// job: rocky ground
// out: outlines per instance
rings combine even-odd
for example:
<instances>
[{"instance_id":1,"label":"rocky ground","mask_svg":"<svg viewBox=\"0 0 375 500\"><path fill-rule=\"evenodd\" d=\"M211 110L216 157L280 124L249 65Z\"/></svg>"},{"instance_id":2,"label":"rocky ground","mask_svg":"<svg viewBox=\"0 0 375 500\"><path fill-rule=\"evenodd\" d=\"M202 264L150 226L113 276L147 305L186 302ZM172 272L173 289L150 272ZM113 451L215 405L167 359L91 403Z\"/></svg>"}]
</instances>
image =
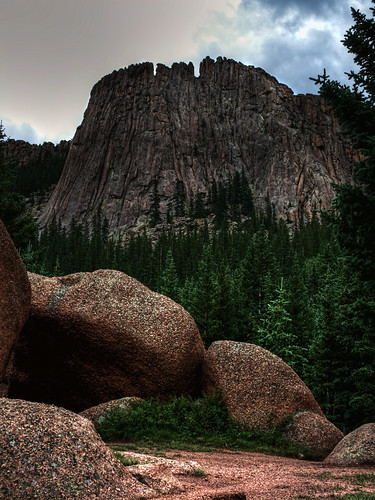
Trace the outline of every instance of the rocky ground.
<instances>
[{"instance_id":1,"label":"rocky ground","mask_svg":"<svg viewBox=\"0 0 375 500\"><path fill-rule=\"evenodd\" d=\"M265 455L258 453L225 451L203 452L172 450L165 453L165 458L151 459L156 461L147 473L143 464L144 455L140 457L135 453L122 453L140 461L139 465L126 467L133 474L141 473L144 481L155 490L160 490L160 495L152 498L210 500L224 500L241 499L246 500L329 498L341 498L347 494L362 493L371 494L365 498L375 498L375 466L349 467L341 467L329 466L321 462L316 462ZM180 462L180 467L176 467L176 461ZM164 474L160 473L164 467Z\"/></svg>"}]
</instances>

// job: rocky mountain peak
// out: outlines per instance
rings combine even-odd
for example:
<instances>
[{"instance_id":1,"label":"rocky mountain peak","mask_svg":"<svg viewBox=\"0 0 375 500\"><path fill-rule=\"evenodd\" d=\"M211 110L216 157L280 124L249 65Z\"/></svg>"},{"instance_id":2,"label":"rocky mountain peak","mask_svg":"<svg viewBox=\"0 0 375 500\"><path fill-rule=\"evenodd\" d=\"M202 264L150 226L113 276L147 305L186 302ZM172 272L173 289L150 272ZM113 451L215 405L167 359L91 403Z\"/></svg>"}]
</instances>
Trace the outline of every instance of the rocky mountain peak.
<instances>
[{"instance_id":1,"label":"rocky mountain peak","mask_svg":"<svg viewBox=\"0 0 375 500\"><path fill-rule=\"evenodd\" d=\"M294 95L291 90L261 69L224 58L212 59L207 57L200 63L200 75L195 77L193 63L175 63L170 67L160 64L156 66L148 62L129 66L104 77L93 87L83 121L76 131L62 176L40 219L45 225L54 213L67 226L74 215L77 221L91 220L99 207L108 219L111 230L120 233L148 218L152 204L153 190L156 182L161 214L165 216L176 191L178 183L182 183L186 202L199 193L205 198L214 180L224 183L237 172L244 173L254 192L256 203L262 204L267 194L279 214L292 219L311 214L313 209L329 207L333 194L331 184L350 180L352 153L349 143L340 135L338 126L322 99L315 95Z\"/></svg>"}]
</instances>

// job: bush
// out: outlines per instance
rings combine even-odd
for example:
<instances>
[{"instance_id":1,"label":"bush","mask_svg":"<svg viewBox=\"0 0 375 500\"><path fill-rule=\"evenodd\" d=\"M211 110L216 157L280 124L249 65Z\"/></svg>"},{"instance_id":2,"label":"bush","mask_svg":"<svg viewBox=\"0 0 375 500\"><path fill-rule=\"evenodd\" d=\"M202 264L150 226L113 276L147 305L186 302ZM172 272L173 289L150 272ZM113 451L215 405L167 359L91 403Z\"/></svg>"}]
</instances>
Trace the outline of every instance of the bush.
<instances>
[{"instance_id":1,"label":"bush","mask_svg":"<svg viewBox=\"0 0 375 500\"><path fill-rule=\"evenodd\" d=\"M149 442L169 444L173 447L189 444L222 448L241 449L293 456L303 455L312 457L308 451L295 444L286 441L282 435L283 425L266 430L242 428L228 413L219 392L212 395L195 400L188 396L175 397L168 402L152 399L138 403L127 410L116 408L110 409L106 414L103 421L98 425L97 430L105 441Z\"/></svg>"}]
</instances>

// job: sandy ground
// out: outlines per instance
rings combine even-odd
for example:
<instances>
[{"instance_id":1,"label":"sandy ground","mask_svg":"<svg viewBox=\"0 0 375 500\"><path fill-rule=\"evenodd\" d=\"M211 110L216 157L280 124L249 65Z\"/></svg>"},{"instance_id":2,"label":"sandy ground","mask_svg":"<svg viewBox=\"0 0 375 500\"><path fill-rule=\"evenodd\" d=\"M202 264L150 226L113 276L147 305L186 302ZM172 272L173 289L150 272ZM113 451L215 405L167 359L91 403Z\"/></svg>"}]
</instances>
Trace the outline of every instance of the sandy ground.
<instances>
[{"instance_id":1,"label":"sandy ground","mask_svg":"<svg viewBox=\"0 0 375 500\"><path fill-rule=\"evenodd\" d=\"M170 495L163 494L155 497L173 499L229 500L233 499L244 500L315 498L340 498L349 493L367 492L372 494L370 498L375 498L375 466L367 466L347 468L324 465L324 463L278 457L255 453L226 451L220 452L195 452L174 450L166 452L165 457L180 461L193 461L198 463L204 474L200 476L184 475L178 475L178 480L181 484L183 492ZM373 474L373 480L363 482L365 475Z\"/></svg>"}]
</instances>

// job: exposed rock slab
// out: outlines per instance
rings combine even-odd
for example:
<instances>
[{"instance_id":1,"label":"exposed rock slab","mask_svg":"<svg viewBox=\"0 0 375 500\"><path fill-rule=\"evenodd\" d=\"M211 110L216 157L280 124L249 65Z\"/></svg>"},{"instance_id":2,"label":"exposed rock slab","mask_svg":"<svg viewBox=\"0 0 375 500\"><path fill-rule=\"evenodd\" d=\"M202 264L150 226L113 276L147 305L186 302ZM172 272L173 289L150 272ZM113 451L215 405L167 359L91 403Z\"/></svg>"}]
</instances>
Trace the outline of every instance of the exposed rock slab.
<instances>
[{"instance_id":1,"label":"exposed rock slab","mask_svg":"<svg viewBox=\"0 0 375 500\"><path fill-rule=\"evenodd\" d=\"M193 461L182 461L142 454L127 452L118 452L125 457L138 461L138 464L127 467L127 470L142 482L160 495L169 495L183 492L184 488L178 478L182 476L193 476L197 474L197 469L202 470L199 464Z\"/></svg>"},{"instance_id":2,"label":"exposed rock slab","mask_svg":"<svg viewBox=\"0 0 375 500\"><path fill-rule=\"evenodd\" d=\"M32 304L30 318L22 332L14 357L8 396L52 403L77 411L81 411L106 401L128 396L168 398L173 395L198 393L200 389L201 367L204 355L204 347L194 320L182 307L166 297L153 292L134 279L118 271L101 270L90 273L78 273L59 278L47 278L36 275L30 275L32 287Z\"/></svg>"},{"instance_id":3,"label":"exposed rock slab","mask_svg":"<svg viewBox=\"0 0 375 500\"><path fill-rule=\"evenodd\" d=\"M90 498L111 499L136 498L152 496L153 491L136 480L113 455L95 431L91 422L65 409L39 403L0 398L0 498L34 498L53 499Z\"/></svg>"},{"instance_id":4,"label":"exposed rock slab","mask_svg":"<svg viewBox=\"0 0 375 500\"><path fill-rule=\"evenodd\" d=\"M316 439L314 447L315 452L323 456L329 454L328 443L332 450L341 438L342 434L336 427L329 423L309 389L296 373L280 358L260 347L252 344L230 341L218 341L213 343L207 351L203 371L204 375L203 390L210 395L216 388L220 391L225 401L229 413L239 422L247 427L259 427L264 429L282 422L285 418L292 418L300 412L307 412L303 418L303 431L297 420L292 426L295 431L288 436L308 448L311 443L312 439ZM314 437L311 436L311 430L314 426Z\"/></svg>"},{"instance_id":5,"label":"exposed rock slab","mask_svg":"<svg viewBox=\"0 0 375 500\"><path fill-rule=\"evenodd\" d=\"M363 425L347 435L340 441L329 456L325 459L324 463L342 466L375 465L375 422Z\"/></svg>"},{"instance_id":6,"label":"exposed rock slab","mask_svg":"<svg viewBox=\"0 0 375 500\"><path fill-rule=\"evenodd\" d=\"M22 328L28 317L29 313L31 297L31 289L27 274L26 269L3 223L0 220L0 381L1 381L12 351Z\"/></svg>"},{"instance_id":7,"label":"exposed rock slab","mask_svg":"<svg viewBox=\"0 0 375 500\"><path fill-rule=\"evenodd\" d=\"M257 204L262 204L267 193L277 212L295 220L316 208L328 208L333 196L332 183L349 181L353 153L349 145L339 133L338 125L320 97L315 95L294 95L290 89L262 70L223 58L207 59L201 62L199 78L195 76L193 64L173 64L171 68L158 64L155 71L152 63L132 65L104 77L93 88L83 121L76 131L61 179L39 220L44 225L55 215L67 226L74 215L76 221L91 220L99 206L109 221L110 230L120 232L145 220L150 212L154 178L158 181L161 213L165 215L177 188L177 180L183 184L187 202L198 193L207 194L214 180L224 182L236 172L244 172L254 191Z\"/></svg>"}]
</instances>

